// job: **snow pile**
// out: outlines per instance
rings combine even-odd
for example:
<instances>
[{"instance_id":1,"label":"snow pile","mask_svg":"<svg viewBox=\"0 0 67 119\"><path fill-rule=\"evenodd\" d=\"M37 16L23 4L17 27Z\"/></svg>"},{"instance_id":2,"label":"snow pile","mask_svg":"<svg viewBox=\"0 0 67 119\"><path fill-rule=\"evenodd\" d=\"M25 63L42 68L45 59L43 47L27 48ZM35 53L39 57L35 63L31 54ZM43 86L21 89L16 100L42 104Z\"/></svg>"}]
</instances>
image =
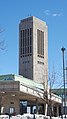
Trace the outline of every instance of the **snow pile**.
<instances>
[{"instance_id":1,"label":"snow pile","mask_svg":"<svg viewBox=\"0 0 67 119\"><path fill-rule=\"evenodd\" d=\"M31 114L25 113L27 114L19 115L13 116L9 119L33 119L33 114Z\"/></svg>"},{"instance_id":2,"label":"snow pile","mask_svg":"<svg viewBox=\"0 0 67 119\"><path fill-rule=\"evenodd\" d=\"M46 115L34 114L36 115L27 113L26 114L13 116L9 119L49 119L44 116Z\"/></svg>"},{"instance_id":3,"label":"snow pile","mask_svg":"<svg viewBox=\"0 0 67 119\"><path fill-rule=\"evenodd\" d=\"M35 114L35 119L49 119L44 116L46 115L37 114Z\"/></svg>"},{"instance_id":4,"label":"snow pile","mask_svg":"<svg viewBox=\"0 0 67 119\"><path fill-rule=\"evenodd\" d=\"M27 113L22 115L19 114L15 116L11 116L10 119L50 119L50 116L46 116L45 118L45 115L37 114L31 114ZM9 115L0 115L0 119L9 119ZM52 117L52 119L61 119L61 117ZM65 119L65 116L63 114L63 119ZM66 117L67 119L67 114Z\"/></svg>"},{"instance_id":5,"label":"snow pile","mask_svg":"<svg viewBox=\"0 0 67 119\"><path fill-rule=\"evenodd\" d=\"M7 115L0 115L0 119L9 119L9 116Z\"/></svg>"}]
</instances>

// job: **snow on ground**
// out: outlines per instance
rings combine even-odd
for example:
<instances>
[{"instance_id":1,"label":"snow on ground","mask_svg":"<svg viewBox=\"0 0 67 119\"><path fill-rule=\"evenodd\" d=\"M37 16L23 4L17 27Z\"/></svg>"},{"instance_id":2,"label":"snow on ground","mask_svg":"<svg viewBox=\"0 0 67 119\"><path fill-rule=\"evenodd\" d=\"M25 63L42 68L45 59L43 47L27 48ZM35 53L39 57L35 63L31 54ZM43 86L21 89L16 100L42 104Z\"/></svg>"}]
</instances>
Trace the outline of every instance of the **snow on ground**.
<instances>
[{"instance_id":1,"label":"snow on ground","mask_svg":"<svg viewBox=\"0 0 67 119\"><path fill-rule=\"evenodd\" d=\"M9 118L9 116L8 115L0 115L0 119L50 119L50 117L48 116L45 117L45 115L41 115L41 114L35 114L35 115L27 113L22 115L19 114L20 115L12 116ZM52 119L61 119L61 117L52 117ZM66 116L67 119L67 116ZM62 118L65 119L65 118ZM63 116L64 117L64 116Z\"/></svg>"}]
</instances>

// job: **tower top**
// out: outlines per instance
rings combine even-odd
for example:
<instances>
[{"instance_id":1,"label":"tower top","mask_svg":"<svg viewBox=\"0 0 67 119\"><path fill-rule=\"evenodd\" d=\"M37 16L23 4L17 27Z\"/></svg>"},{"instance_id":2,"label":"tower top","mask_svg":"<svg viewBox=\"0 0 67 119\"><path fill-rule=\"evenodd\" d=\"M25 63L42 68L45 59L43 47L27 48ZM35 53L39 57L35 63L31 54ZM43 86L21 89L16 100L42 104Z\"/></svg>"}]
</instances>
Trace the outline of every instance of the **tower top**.
<instances>
[{"instance_id":1,"label":"tower top","mask_svg":"<svg viewBox=\"0 0 67 119\"><path fill-rule=\"evenodd\" d=\"M27 17L21 20L21 24L23 22L32 20L33 21L38 21L46 25L46 24L47 23L42 20L34 16L30 16L28 17Z\"/></svg>"}]
</instances>

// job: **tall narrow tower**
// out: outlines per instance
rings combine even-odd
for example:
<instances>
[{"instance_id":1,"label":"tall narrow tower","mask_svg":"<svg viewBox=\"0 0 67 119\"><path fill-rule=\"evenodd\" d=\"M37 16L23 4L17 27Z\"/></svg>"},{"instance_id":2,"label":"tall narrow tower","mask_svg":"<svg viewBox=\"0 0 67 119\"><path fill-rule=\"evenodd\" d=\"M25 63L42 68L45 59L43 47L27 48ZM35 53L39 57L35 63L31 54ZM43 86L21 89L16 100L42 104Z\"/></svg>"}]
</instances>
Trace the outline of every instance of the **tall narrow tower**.
<instances>
[{"instance_id":1,"label":"tall narrow tower","mask_svg":"<svg viewBox=\"0 0 67 119\"><path fill-rule=\"evenodd\" d=\"M43 83L43 82L46 83L47 83L48 71L48 46L47 48L48 44L48 41L47 26L45 22L33 16L29 17L20 21L19 28L19 74L24 76L25 77L35 81Z\"/></svg>"}]
</instances>

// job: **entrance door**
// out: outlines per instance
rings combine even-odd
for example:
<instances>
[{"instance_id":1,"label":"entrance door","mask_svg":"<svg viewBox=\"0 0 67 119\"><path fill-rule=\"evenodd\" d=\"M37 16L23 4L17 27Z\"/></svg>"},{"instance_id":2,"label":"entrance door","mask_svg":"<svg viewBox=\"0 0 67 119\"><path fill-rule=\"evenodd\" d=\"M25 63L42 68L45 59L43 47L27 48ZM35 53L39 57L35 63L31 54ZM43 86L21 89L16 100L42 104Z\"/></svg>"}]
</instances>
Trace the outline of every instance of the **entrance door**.
<instances>
[{"instance_id":1,"label":"entrance door","mask_svg":"<svg viewBox=\"0 0 67 119\"><path fill-rule=\"evenodd\" d=\"M28 113L27 112L27 101L20 101L20 114Z\"/></svg>"}]
</instances>

